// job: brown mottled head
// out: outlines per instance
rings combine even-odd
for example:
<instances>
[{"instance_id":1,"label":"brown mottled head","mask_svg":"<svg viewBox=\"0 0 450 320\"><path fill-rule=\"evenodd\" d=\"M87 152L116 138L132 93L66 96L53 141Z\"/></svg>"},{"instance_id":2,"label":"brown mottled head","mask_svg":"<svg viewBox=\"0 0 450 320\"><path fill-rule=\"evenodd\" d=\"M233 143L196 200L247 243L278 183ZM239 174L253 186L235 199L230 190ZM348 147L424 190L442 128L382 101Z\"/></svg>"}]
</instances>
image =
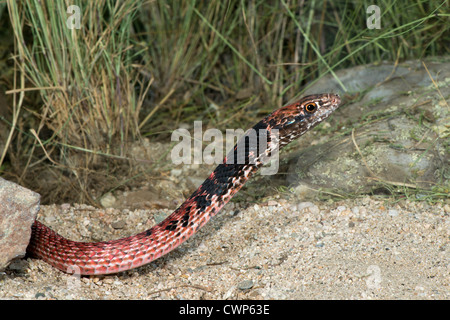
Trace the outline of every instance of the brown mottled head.
<instances>
[{"instance_id":1,"label":"brown mottled head","mask_svg":"<svg viewBox=\"0 0 450 320\"><path fill-rule=\"evenodd\" d=\"M263 120L270 127L274 129L278 129L280 134L280 147L287 144L327 118L334 110L338 108L341 102L340 95L328 93L326 94L318 94L306 96L295 102L277 110Z\"/></svg>"},{"instance_id":2,"label":"brown mottled head","mask_svg":"<svg viewBox=\"0 0 450 320\"><path fill-rule=\"evenodd\" d=\"M243 164L259 164L267 160L274 151L281 148L300 136L313 127L328 117L339 105L341 101L337 94L317 94L304 97L297 101L281 108L275 111L263 119L249 130L244 135L230 152L225 159L225 163L232 164L236 163Z\"/></svg>"}]
</instances>

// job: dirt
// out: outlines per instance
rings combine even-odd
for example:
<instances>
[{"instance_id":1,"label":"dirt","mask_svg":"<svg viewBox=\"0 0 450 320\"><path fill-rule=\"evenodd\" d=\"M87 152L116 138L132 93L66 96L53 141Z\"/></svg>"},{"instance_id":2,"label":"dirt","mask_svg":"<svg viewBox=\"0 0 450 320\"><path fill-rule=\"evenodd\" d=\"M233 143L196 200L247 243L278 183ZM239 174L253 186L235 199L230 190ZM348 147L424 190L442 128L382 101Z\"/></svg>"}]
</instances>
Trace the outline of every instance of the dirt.
<instances>
[{"instance_id":1,"label":"dirt","mask_svg":"<svg viewBox=\"0 0 450 320\"><path fill-rule=\"evenodd\" d=\"M242 206L238 203L228 203L223 211L193 237L173 252L143 267L113 275L81 278L65 274L42 261L33 259L19 260L0 276L0 299L310 299L450 299L449 253L450 205L429 205L423 202L402 201L394 204L372 197L334 202L299 202L294 199L284 199L275 197L267 202ZM71 239L87 241L113 239L142 231L155 222L153 216L170 214L170 210L120 210L114 209L98 210L85 205L43 206L39 219Z\"/></svg>"}]
</instances>

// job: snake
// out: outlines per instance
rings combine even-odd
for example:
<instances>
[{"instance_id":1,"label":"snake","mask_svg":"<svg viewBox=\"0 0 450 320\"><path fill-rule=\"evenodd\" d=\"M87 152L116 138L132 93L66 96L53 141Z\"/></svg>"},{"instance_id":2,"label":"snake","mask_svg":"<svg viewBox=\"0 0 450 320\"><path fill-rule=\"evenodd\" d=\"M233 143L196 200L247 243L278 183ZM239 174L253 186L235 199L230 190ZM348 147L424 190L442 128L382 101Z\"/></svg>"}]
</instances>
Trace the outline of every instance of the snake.
<instances>
[{"instance_id":1,"label":"snake","mask_svg":"<svg viewBox=\"0 0 450 320\"><path fill-rule=\"evenodd\" d=\"M338 94L325 93L308 95L273 112L257 123L240 138L224 159L184 203L160 223L143 232L121 239L97 242L87 242L73 241L65 238L37 220L33 223L27 252L31 257L41 259L60 270L67 273L83 275L94 275L118 273L145 265L172 251L192 236L214 216L218 213L266 161L283 147L299 137L330 116L342 103ZM250 137L256 137L256 143L251 143ZM247 132L254 132L253 136Z\"/></svg>"}]
</instances>

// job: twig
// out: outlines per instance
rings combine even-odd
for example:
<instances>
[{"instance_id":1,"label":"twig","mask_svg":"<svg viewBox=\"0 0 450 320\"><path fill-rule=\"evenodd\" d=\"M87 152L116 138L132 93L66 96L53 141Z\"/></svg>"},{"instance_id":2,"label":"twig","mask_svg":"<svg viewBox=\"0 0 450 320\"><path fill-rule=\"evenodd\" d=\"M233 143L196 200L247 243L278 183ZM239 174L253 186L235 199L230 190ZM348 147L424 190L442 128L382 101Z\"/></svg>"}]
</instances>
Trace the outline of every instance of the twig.
<instances>
[{"instance_id":1,"label":"twig","mask_svg":"<svg viewBox=\"0 0 450 320\"><path fill-rule=\"evenodd\" d=\"M58 166L61 166L61 164L59 164L52 159L47 152L41 141L36 132L34 129L30 129L30 131L36 139L42 148L47 158L54 164Z\"/></svg>"},{"instance_id":2,"label":"twig","mask_svg":"<svg viewBox=\"0 0 450 320\"><path fill-rule=\"evenodd\" d=\"M173 289L184 288L192 288L205 291L208 292L212 292L212 289L197 285L193 285L185 284L185 285L170 287L168 288L155 291L149 293L149 295L153 295L156 294L163 292L169 291Z\"/></svg>"},{"instance_id":3,"label":"twig","mask_svg":"<svg viewBox=\"0 0 450 320\"><path fill-rule=\"evenodd\" d=\"M430 78L437 90L439 94L447 106L448 109L449 106L447 102L443 96L439 88L439 87L431 75L424 61L422 61L422 63L424 66Z\"/></svg>"},{"instance_id":4,"label":"twig","mask_svg":"<svg viewBox=\"0 0 450 320\"><path fill-rule=\"evenodd\" d=\"M151 117L166 101L174 92L175 90L176 89L172 88L171 89L167 95L160 101L146 117L143 121L139 124L138 129L141 129L142 127Z\"/></svg>"},{"instance_id":5,"label":"twig","mask_svg":"<svg viewBox=\"0 0 450 320\"><path fill-rule=\"evenodd\" d=\"M51 90L53 89L64 90L65 88L61 86L52 86L50 87L40 87L24 88L14 89L5 91L5 94L12 94L26 92L30 91L45 90Z\"/></svg>"},{"instance_id":6,"label":"twig","mask_svg":"<svg viewBox=\"0 0 450 320\"><path fill-rule=\"evenodd\" d=\"M376 177L376 176L372 170L370 168L365 160L365 159L362 154L361 149L360 151L359 147L356 142L354 132L355 134L355 128L353 128L352 131L352 139L353 143L355 146L358 152L361 157L362 161L363 161L366 168L369 172L371 176Z\"/></svg>"}]
</instances>

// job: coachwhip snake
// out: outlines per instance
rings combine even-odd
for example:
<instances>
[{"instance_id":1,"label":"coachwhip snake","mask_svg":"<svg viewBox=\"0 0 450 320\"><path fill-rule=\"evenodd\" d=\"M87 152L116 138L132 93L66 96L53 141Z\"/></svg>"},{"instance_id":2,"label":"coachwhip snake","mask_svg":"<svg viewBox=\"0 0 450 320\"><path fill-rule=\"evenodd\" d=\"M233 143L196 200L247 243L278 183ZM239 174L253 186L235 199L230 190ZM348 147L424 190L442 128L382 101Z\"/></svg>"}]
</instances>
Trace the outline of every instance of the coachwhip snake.
<instances>
[{"instance_id":1,"label":"coachwhip snake","mask_svg":"<svg viewBox=\"0 0 450 320\"><path fill-rule=\"evenodd\" d=\"M126 238L115 240L92 243L72 241L64 238L43 224L36 220L32 227L32 235L27 251L31 256L40 258L57 268L65 272L87 275L116 273L138 267L148 263L170 252L194 234L232 198L252 175L263 165L264 160L270 157L271 153L291 142L328 117L339 105L341 101L337 94L319 94L307 96L275 111L253 126L258 142L252 146L243 138L239 141L244 141L245 149L238 148L239 142L203 183L184 203L162 222L148 230ZM263 135L259 132L267 133L265 143L262 148L259 144ZM243 155L245 162L236 161ZM229 158L234 158L234 162L230 163Z\"/></svg>"}]
</instances>

